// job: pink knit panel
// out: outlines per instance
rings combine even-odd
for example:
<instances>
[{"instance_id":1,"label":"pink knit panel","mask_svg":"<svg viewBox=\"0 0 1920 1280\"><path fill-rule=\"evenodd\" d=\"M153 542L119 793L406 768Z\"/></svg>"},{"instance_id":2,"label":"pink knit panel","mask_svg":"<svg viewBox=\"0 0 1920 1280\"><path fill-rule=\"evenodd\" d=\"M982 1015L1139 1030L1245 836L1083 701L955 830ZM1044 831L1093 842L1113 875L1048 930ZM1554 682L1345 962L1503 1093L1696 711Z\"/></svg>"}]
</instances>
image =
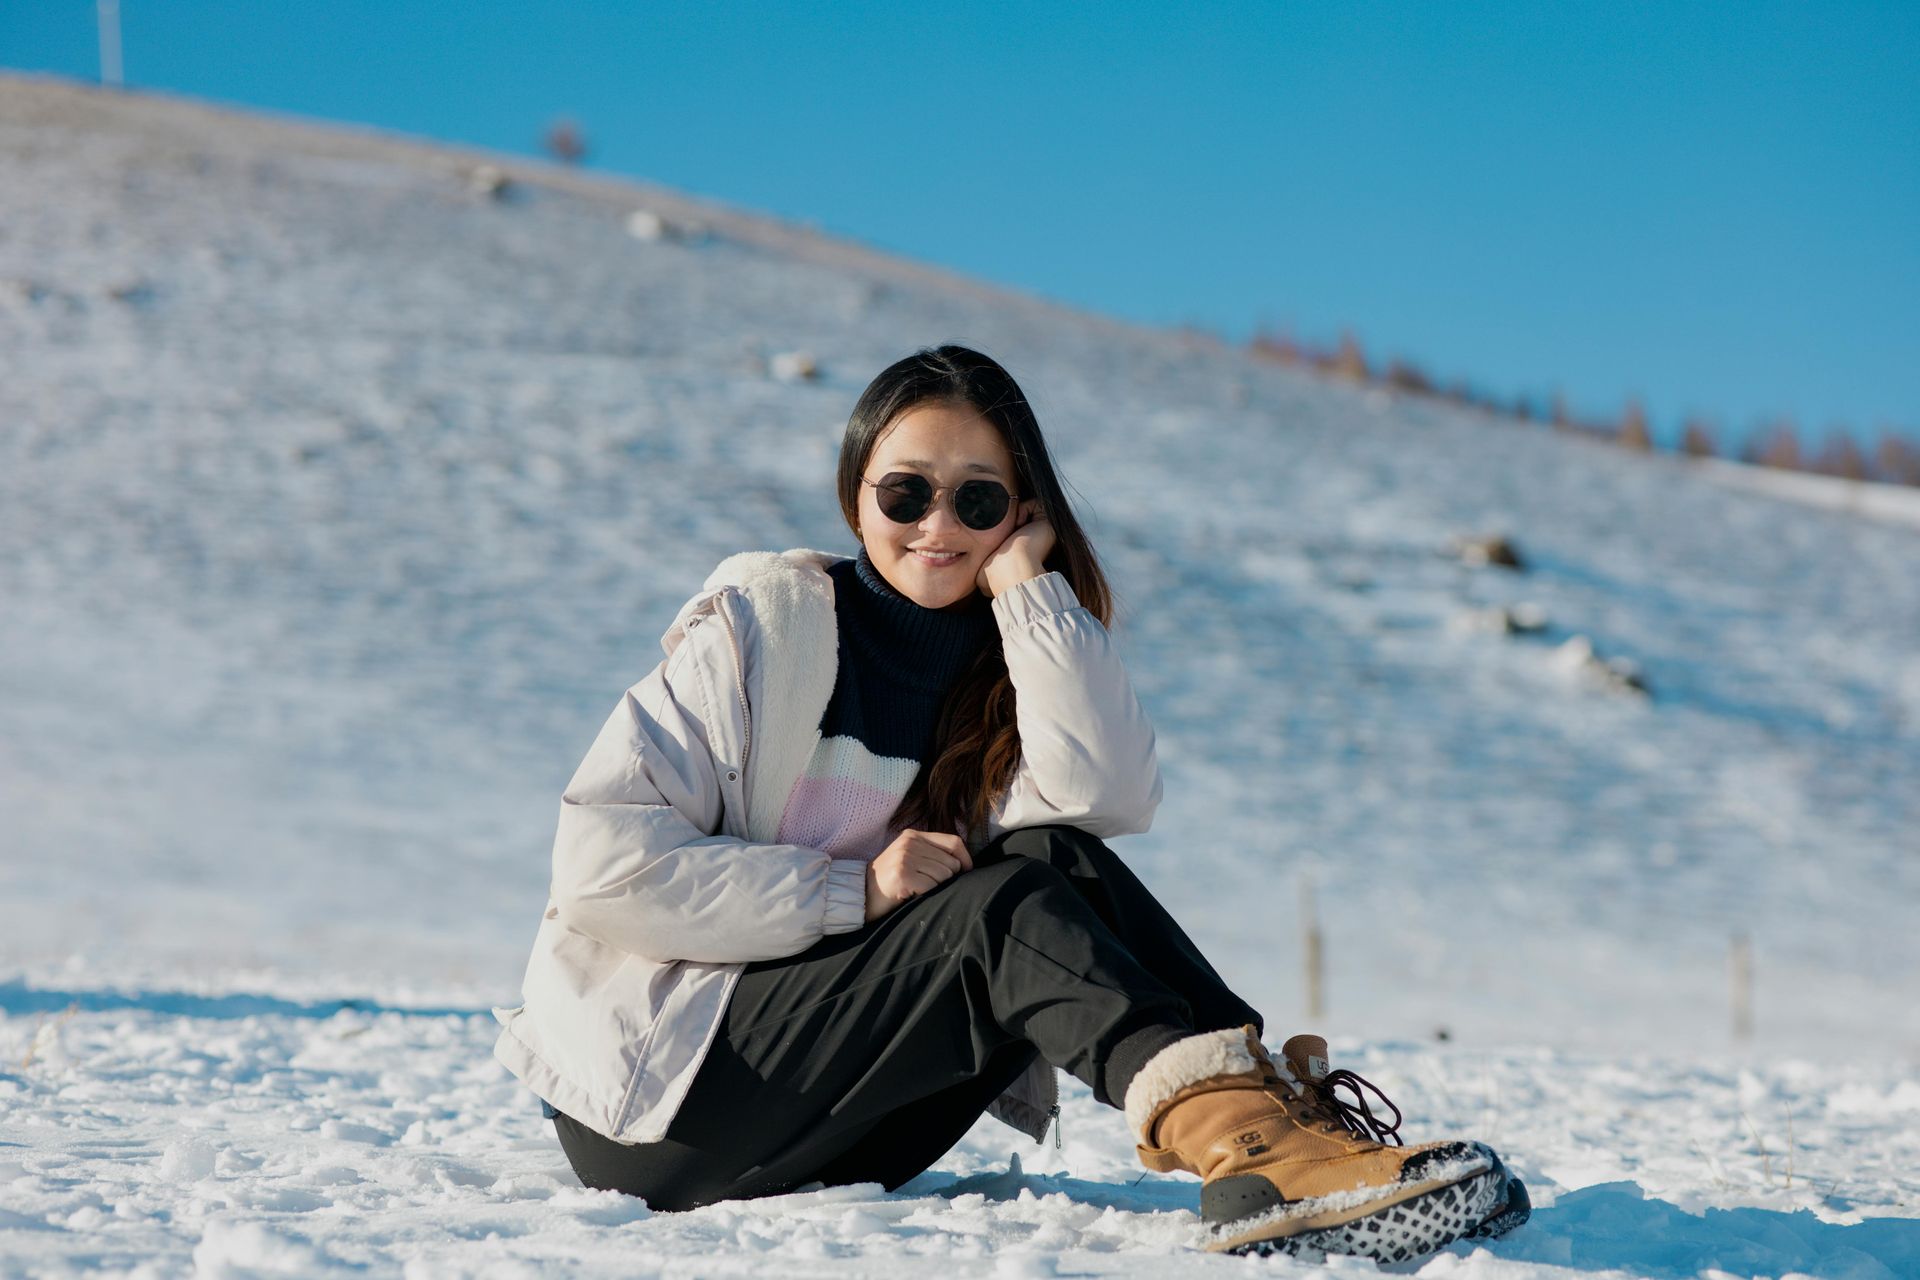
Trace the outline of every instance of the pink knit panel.
<instances>
[{"instance_id":1,"label":"pink knit panel","mask_svg":"<svg viewBox=\"0 0 1920 1280\"><path fill-rule=\"evenodd\" d=\"M781 842L822 849L832 857L868 860L880 853L897 833L890 825L890 817L918 771L917 761L876 756L857 740L846 736L823 737L786 801L776 839Z\"/></svg>"}]
</instances>

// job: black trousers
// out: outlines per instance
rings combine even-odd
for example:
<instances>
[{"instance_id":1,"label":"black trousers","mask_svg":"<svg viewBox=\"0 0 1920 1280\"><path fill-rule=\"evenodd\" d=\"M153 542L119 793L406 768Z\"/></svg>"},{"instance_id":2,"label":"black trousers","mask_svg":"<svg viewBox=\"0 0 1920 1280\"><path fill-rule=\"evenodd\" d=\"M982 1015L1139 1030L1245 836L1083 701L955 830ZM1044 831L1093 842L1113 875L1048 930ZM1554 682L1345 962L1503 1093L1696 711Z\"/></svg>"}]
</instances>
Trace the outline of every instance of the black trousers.
<instances>
[{"instance_id":1,"label":"black trousers","mask_svg":"<svg viewBox=\"0 0 1920 1280\"><path fill-rule=\"evenodd\" d=\"M584 1185L642 1196L657 1210L680 1210L721 1200L783 1193L815 1180L830 1185L875 1181L892 1190L938 1161L1038 1055L1080 1079L1107 1105L1123 1106L1125 1083L1153 1051L1189 1033L1264 1022L1224 982L1158 901L1102 841L1072 826L1041 826L1008 831L976 855L974 866L856 931L827 937L800 954L745 966L722 1026L662 1141L636 1145L613 1142L562 1113L553 1117L560 1143Z\"/></svg>"}]
</instances>

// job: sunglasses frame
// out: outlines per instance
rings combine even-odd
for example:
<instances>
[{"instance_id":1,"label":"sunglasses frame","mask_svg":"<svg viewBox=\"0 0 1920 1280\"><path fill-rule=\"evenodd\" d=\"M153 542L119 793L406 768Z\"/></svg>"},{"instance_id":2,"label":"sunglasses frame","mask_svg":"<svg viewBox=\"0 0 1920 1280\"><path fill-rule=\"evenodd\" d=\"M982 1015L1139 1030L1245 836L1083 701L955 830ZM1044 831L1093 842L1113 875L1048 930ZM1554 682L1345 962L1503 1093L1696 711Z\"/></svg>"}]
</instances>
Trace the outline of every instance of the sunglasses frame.
<instances>
[{"instance_id":1,"label":"sunglasses frame","mask_svg":"<svg viewBox=\"0 0 1920 1280\"><path fill-rule=\"evenodd\" d=\"M956 519L965 527L975 532L985 532L998 527L1006 520L1008 512L1017 512L1020 496L997 480L985 477L973 477L954 486L931 486L931 482L917 473L893 471L882 476L879 480L870 480L860 476L860 483L876 489L891 488L887 483L890 477L901 476L920 480L929 484L933 491L921 511L909 519L899 519L888 513L884 506L880 506L880 513L891 522L902 525L913 525L924 519L938 504L943 493L948 495L948 503ZM957 504L958 490L972 484L984 484L998 488L1007 495L1008 509L993 523L983 527L974 525L961 516Z\"/></svg>"}]
</instances>

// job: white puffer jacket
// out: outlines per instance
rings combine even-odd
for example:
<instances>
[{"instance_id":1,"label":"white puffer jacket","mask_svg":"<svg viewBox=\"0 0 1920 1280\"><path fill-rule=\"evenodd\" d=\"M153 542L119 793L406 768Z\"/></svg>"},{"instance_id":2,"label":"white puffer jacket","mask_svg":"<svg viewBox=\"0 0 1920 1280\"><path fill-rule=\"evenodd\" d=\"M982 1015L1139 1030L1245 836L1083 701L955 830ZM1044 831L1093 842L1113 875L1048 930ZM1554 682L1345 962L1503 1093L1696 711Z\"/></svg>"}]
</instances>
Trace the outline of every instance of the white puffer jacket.
<instances>
[{"instance_id":1,"label":"white puffer jacket","mask_svg":"<svg viewBox=\"0 0 1920 1280\"><path fill-rule=\"evenodd\" d=\"M829 565L845 556L798 549L731 555L680 610L661 642L667 657L621 698L561 797L549 899L525 975L522 1005L492 1011L502 1025L494 1056L540 1097L608 1138L634 1144L662 1138L719 1026L744 963L786 956L864 923L865 863L774 840L788 795L812 754L837 672L837 627ZM1076 599L1063 574L1048 572L1004 591L992 603L1015 696L1023 755L1010 789L997 801L981 842L1017 827L1066 822L1103 837L1146 831L1162 794L1153 733L1108 632ZM994 1103L990 1113L1040 1140L1057 1099L1054 1069L1040 1060Z\"/></svg>"}]
</instances>

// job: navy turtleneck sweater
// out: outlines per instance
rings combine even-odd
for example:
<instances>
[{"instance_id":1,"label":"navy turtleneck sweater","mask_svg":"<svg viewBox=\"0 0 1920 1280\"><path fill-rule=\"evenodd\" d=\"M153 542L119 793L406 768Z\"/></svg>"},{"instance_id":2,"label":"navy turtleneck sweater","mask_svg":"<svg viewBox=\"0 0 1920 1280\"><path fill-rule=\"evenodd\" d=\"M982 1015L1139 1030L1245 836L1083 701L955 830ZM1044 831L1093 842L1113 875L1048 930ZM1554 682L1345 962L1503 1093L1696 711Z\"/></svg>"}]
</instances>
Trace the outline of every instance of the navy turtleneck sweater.
<instances>
[{"instance_id":1,"label":"navy turtleneck sweater","mask_svg":"<svg viewBox=\"0 0 1920 1280\"><path fill-rule=\"evenodd\" d=\"M785 804L777 840L826 850L832 857L871 860L898 834L890 823L893 812L933 750L938 717L944 698L984 645L994 642L996 627L990 598L979 592L954 609L929 609L912 601L887 583L862 548L854 558L833 563L826 569L834 584L839 662L834 689L822 718L819 743Z\"/></svg>"}]
</instances>

